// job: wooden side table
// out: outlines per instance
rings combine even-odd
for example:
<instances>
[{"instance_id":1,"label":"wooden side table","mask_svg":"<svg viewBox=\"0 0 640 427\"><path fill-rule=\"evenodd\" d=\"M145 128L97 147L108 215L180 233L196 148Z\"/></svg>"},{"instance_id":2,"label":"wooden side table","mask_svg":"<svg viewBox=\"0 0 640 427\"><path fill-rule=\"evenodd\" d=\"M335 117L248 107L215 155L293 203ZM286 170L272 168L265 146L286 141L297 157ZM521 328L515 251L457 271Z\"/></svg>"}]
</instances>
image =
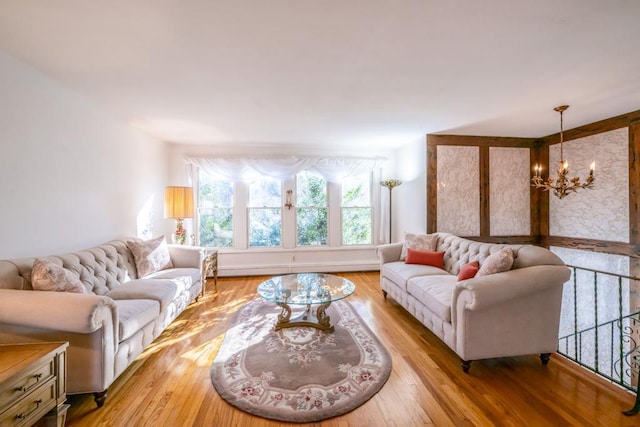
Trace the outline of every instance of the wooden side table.
<instances>
[{"instance_id":1,"label":"wooden side table","mask_svg":"<svg viewBox=\"0 0 640 427\"><path fill-rule=\"evenodd\" d=\"M217 284L218 262L217 256L219 251L211 249L204 249L202 264L202 288L201 295L204 296L206 284L206 280L212 276L214 280L214 286L217 292Z\"/></svg>"},{"instance_id":2,"label":"wooden side table","mask_svg":"<svg viewBox=\"0 0 640 427\"><path fill-rule=\"evenodd\" d=\"M0 345L0 426L31 426L46 415L47 426L64 426L69 405L65 403L66 399L66 350L68 343L59 343L39 343Z\"/></svg>"}]
</instances>

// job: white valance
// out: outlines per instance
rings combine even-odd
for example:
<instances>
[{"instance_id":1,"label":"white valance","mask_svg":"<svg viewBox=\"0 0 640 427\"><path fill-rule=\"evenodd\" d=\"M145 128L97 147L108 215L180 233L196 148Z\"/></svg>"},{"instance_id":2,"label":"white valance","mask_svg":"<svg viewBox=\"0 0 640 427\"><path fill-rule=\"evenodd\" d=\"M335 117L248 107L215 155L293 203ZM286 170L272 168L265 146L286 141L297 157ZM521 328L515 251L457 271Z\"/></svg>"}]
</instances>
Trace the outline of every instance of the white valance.
<instances>
[{"instance_id":1,"label":"white valance","mask_svg":"<svg viewBox=\"0 0 640 427\"><path fill-rule=\"evenodd\" d=\"M197 166L205 173L217 179L226 179L234 181L248 181L265 177L283 179L293 176L302 171L307 170L314 171L330 182L340 182L347 178L371 171L382 166L385 159L379 158L337 158L315 157L287 156L283 157L256 158L244 157L187 157L186 161Z\"/></svg>"}]
</instances>

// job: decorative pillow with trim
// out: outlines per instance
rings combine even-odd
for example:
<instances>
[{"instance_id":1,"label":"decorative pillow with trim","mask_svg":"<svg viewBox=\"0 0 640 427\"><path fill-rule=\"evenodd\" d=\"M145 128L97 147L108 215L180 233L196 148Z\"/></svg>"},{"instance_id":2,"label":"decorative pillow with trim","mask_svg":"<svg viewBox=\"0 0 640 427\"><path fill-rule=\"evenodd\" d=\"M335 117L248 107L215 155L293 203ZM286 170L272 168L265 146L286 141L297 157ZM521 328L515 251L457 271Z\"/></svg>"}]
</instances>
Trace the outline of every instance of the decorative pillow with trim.
<instances>
[{"instance_id":1,"label":"decorative pillow with trim","mask_svg":"<svg viewBox=\"0 0 640 427\"><path fill-rule=\"evenodd\" d=\"M490 255L490 256L485 259L477 273L476 277L484 276L506 271L510 270L512 268L514 261L514 257L513 250L507 246Z\"/></svg>"},{"instance_id":2,"label":"decorative pillow with trim","mask_svg":"<svg viewBox=\"0 0 640 427\"><path fill-rule=\"evenodd\" d=\"M479 270L479 261L473 261L464 265L460 270L457 277L459 281L470 279L475 277Z\"/></svg>"},{"instance_id":3,"label":"decorative pillow with trim","mask_svg":"<svg viewBox=\"0 0 640 427\"><path fill-rule=\"evenodd\" d=\"M133 254L136 266L138 277L141 278L158 271L173 267L164 234L162 236L146 241L139 239L128 241L127 245Z\"/></svg>"},{"instance_id":4,"label":"decorative pillow with trim","mask_svg":"<svg viewBox=\"0 0 640 427\"><path fill-rule=\"evenodd\" d=\"M420 251L409 248L407 248L407 255L405 263L408 264L420 264L432 266L442 269L444 269L444 260L443 260L445 252L424 251Z\"/></svg>"},{"instance_id":5,"label":"decorative pillow with trim","mask_svg":"<svg viewBox=\"0 0 640 427\"><path fill-rule=\"evenodd\" d=\"M428 234L418 234L406 233L404 242L401 253L400 260L403 261L407 258L407 249L409 248L420 251L435 251L437 243L437 235Z\"/></svg>"},{"instance_id":6,"label":"decorative pillow with trim","mask_svg":"<svg viewBox=\"0 0 640 427\"><path fill-rule=\"evenodd\" d=\"M33 265L31 275L32 288L35 290L44 291L69 292L87 294L88 292L84 285L80 280L78 276L71 271L48 260L44 259L35 259Z\"/></svg>"}]
</instances>

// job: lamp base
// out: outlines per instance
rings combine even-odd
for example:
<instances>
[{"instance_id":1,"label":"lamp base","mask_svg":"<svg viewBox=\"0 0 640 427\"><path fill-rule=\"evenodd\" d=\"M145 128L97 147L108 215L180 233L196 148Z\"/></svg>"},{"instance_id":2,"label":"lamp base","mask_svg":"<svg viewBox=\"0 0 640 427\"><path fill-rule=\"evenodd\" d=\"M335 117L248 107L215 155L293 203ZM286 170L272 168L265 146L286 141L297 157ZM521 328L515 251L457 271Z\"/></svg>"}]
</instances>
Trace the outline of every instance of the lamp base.
<instances>
[{"instance_id":1,"label":"lamp base","mask_svg":"<svg viewBox=\"0 0 640 427\"><path fill-rule=\"evenodd\" d=\"M183 219L177 219L176 222L176 230L174 234L172 236L172 240L174 244L178 244L183 245L186 243L187 233L186 229L183 228Z\"/></svg>"}]
</instances>

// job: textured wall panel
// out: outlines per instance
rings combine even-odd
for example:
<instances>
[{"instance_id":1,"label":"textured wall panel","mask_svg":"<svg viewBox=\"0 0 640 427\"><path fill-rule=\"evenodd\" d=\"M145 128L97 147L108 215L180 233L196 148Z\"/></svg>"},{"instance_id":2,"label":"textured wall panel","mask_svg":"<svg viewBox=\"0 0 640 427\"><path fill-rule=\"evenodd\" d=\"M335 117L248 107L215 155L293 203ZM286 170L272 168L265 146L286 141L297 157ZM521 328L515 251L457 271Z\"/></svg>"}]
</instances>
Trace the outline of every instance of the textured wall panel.
<instances>
[{"instance_id":1,"label":"textured wall panel","mask_svg":"<svg viewBox=\"0 0 640 427\"><path fill-rule=\"evenodd\" d=\"M495 236L522 235L530 235L530 150L525 148L490 147L489 152L490 168L489 172L490 180L490 235Z\"/></svg>"},{"instance_id":2,"label":"textured wall panel","mask_svg":"<svg viewBox=\"0 0 640 427\"><path fill-rule=\"evenodd\" d=\"M613 241L629 242L628 127L614 130L564 143L564 158L569 161L570 177L577 175L584 181L589 172L589 165L596 160L595 180L594 189L581 189L561 200L550 194L550 235ZM560 145L556 144L550 147L550 163L553 178L557 176L557 167L560 157ZM542 175L547 177L547 170Z\"/></svg>"},{"instance_id":3,"label":"textured wall panel","mask_svg":"<svg viewBox=\"0 0 640 427\"><path fill-rule=\"evenodd\" d=\"M480 234L479 170L479 147L448 146L437 146L437 180L438 184L437 203L437 230L463 236L476 236Z\"/></svg>"}]
</instances>

